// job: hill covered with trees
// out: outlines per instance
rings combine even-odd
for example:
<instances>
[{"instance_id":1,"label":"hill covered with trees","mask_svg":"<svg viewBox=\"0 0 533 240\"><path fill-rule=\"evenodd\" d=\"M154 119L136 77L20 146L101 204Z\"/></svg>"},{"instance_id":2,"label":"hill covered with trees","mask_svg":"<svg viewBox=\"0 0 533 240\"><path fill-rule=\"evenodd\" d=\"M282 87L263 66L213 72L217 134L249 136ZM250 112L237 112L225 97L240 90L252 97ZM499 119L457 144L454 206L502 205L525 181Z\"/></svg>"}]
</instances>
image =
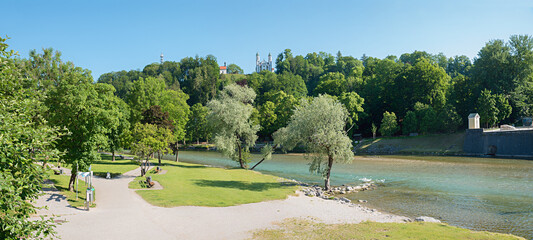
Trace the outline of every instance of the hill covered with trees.
<instances>
[{"instance_id":1,"label":"hill covered with trees","mask_svg":"<svg viewBox=\"0 0 533 240\"><path fill-rule=\"evenodd\" d=\"M112 72L101 75L97 82L113 85L116 90L115 95L131 105L131 99L139 82L154 78L164 85L159 94L165 89L179 91L189 96L187 102L189 106L196 105L196 112L228 85L234 82L250 86L257 94L254 104L254 115L261 127L259 134L260 139L271 139L271 134L287 124L299 99L327 94L340 100L350 112L350 136L358 132L366 136L372 136L372 123L384 131L376 131L386 135L408 134L414 132L422 134L431 133L449 133L465 127L468 113L479 112L483 126L488 127L504 123L518 123L522 116L532 116L533 91L533 37L526 35L512 35L509 40L491 40L480 50L477 57L472 60L465 56L447 57L441 53L435 54L419 51L381 59L364 55L359 58L342 55L341 51L334 55L324 52L295 55L288 48L277 56L275 73L264 71L260 73L219 75L219 66L214 56L184 58L179 62L152 63L139 70ZM208 140L209 132L192 131L186 135L188 140ZM197 115L188 119L199 119Z\"/></svg>"}]
</instances>

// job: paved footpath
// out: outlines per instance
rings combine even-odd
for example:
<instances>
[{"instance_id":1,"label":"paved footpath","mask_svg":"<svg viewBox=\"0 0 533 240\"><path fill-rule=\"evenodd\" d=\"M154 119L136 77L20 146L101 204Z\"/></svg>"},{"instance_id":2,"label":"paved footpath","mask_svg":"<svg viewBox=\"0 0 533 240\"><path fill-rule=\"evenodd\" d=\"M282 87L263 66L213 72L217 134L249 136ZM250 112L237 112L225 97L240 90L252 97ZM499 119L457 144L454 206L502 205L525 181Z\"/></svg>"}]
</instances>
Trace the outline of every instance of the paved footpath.
<instances>
[{"instance_id":1,"label":"paved footpath","mask_svg":"<svg viewBox=\"0 0 533 240\"><path fill-rule=\"evenodd\" d=\"M202 207L188 206L169 208L152 206L145 201L133 190L128 188L128 183L141 173L137 169L112 179L94 178L93 183L96 190L96 201L97 207L87 211L74 208L69 206L65 198L53 191L48 191L38 201L38 205L48 205L50 209L39 213L47 215L53 213L60 216L55 219L67 221L56 228L62 239L211 239L243 239L251 237L251 231L260 228L272 227L274 223L287 218L312 218L328 223L356 223L367 220L383 222L403 222L403 217L375 212L370 212L360 207L341 204L337 202L302 196L291 196L285 200L278 200L227 207Z\"/></svg>"}]
</instances>

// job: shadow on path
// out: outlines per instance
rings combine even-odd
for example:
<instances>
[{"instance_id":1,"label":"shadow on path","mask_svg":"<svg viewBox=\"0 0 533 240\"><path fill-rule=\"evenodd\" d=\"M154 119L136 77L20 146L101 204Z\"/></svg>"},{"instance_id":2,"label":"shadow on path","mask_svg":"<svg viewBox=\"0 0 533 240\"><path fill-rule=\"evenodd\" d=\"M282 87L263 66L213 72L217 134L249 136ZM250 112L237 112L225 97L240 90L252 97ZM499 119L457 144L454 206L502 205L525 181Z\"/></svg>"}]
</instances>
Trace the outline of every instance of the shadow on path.
<instances>
[{"instance_id":1,"label":"shadow on path","mask_svg":"<svg viewBox=\"0 0 533 240\"><path fill-rule=\"evenodd\" d=\"M45 201L48 201L46 202L53 201L59 202L63 200L67 200L67 197L64 196L60 194L54 193L52 194L50 194L49 198Z\"/></svg>"}]
</instances>

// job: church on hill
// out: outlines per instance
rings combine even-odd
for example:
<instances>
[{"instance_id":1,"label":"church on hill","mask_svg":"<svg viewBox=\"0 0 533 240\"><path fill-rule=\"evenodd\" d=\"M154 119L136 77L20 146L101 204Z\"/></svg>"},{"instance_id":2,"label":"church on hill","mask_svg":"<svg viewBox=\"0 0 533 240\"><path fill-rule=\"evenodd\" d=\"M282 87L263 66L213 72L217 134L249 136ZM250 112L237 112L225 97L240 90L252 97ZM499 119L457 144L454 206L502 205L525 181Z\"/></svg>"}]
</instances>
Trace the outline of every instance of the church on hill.
<instances>
[{"instance_id":1,"label":"church on hill","mask_svg":"<svg viewBox=\"0 0 533 240\"><path fill-rule=\"evenodd\" d=\"M256 56L256 72L258 73L264 70L274 72L273 64L272 61L272 57L270 53L269 53L268 57L268 61L263 60L262 62L260 59L259 53L257 53Z\"/></svg>"}]
</instances>

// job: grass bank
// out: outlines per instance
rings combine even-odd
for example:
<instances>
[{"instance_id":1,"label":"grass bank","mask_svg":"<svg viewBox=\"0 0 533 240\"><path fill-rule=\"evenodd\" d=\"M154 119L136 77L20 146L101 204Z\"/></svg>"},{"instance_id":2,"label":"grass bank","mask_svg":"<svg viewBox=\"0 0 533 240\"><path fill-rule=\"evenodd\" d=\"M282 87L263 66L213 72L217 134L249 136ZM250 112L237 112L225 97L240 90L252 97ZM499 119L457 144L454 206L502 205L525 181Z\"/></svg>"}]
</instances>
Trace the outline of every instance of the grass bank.
<instances>
[{"instance_id":1,"label":"grass bank","mask_svg":"<svg viewBox=\"0 0 533 240\"><path fill-rule=\"evenodd\" d=\"M391 154L417 154L440 155L455 155L463 153L464 134L462 131L461 133L447 134L429 135L410 137L388 137L373 139L366 139L357 146L356 152L360 155Z\"/></svg>"},{"instance_id":2,"label":"grass bank","mask_svg":"<svg viewBox=\"0 0 533 240\"><path fill-rule=\"evenodd\" d=\"M74 207L81 208L85 206L86 197L85 182L80 179L78 183L79 188L77 194L78 192L78 198L76 198L76 190L74 186L74 191L68 191L68 187L70 179L70 175L54 175L52 171L50 171L50 175L49 179L53 182L54 187L58 190L66 197L69 204ZM96 205L92 203L91 207L96 207Z\"/></svg>"},{"instance_id":3,"label":"grass bank","mask_svg":"<svg viewBox=\"0 0 533 240\"><path fill-rule=\"evenodd\" d=\"M273 239L306 239L304 240L323 239L443 239L496 240L513 240L524 239L513 235L485 232L478 232L438 223L385 223L365 222L358 224L331 224L317 223L309 220L293 219L288 219L278 224L278 228L254 231L252 239L262 240Z\"/></svg>"},{"instance_id":4,"label":"grass bank","mask_svg":"<svg viewBox=\"0 0 533 240\"><path fill-rule=\"evenodd\" d=\"M136 192L151 204L163 207L188 206L204 206L217 207L230 206L279 199L284 199L289 195L293 194L298 187L293 183L285 181L276 176L266 175L254 171L239 169L228 169L208 167L202 165L185 163L179 163L168 161L163 161L163 169L167 171L165 174L155 174L151 170L147 176L152 176L153 180L159 182L163 188L162 190L140 190ZM130 188L138 189L142 188L138 181L145 181L144 177L139 177L130 183Z\"/></svg>"},{"instance_id":5,"label":"grass bank","mask_svg":"<svg viewBox=\"0 0 533 240\"><path fill-rule=\"evenodd\" d=\"M93 162L91 166L94 175L96 176L105 177L108 171L114 177L135 169L139 167L138 163L134 161L130 160L120 160L112 161L111 155L101 154L101 160ZM53 182L54 187L58 190L66 197L69 204L74 207L84 207L86 197L85 183L82 179L78 179L79 190L78 188L78 197L76 200L76 189L73 191L69 191L68 187L70 179L70 175L55 175L51 169L48 175L50 175L49 179ZM94 207L97 205L94 204L90 207Z\"/></svg>"}]
</instances>

